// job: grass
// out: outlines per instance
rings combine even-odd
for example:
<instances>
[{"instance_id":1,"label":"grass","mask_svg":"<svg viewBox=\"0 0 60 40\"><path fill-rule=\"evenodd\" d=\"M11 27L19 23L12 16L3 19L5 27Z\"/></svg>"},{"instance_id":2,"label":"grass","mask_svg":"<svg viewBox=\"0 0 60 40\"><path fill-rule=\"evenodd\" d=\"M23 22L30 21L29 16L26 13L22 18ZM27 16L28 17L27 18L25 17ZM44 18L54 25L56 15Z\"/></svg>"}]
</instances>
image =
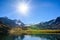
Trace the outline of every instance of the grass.
<instances>
[{"instance_id":1,"label":"grass","mask_svg":"<svg viewBox=\"0 0 60 40\"><path fill-rule=\"evenodd\" d=\"M20 35L24 33L25 34L60 34L60 30L29 30L28 28L28 30L16 29L11 29L9 32L10 34L15 35Z\"/></svg>"},{"instance_id":2,"label":"grass","mask_svg":"<svg viewBox=\"0 0 60 40\"><path fill-rule=\"evenodd\" d=\"M26 30L25 33L28 34L60 34L60 30Z\"/></svg>"}]
</instances>

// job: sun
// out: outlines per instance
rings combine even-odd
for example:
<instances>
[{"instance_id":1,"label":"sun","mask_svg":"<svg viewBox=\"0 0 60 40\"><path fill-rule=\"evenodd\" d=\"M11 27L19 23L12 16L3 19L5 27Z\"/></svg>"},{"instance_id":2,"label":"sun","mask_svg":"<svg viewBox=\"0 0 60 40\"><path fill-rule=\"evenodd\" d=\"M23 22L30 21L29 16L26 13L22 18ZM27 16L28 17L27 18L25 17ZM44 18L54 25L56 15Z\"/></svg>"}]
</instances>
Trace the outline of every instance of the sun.
<instances>
[{"instance_id":1,"label":"sun","mask_svg":"<svg viewBox=\"0 0 60 40\"><path fill-rule=\"evenodd\" d=\"M18 6L18 10L21 14L26 15L29 9L28 5L25 3L20 3Z\"/></svg>"},{"instance_id":2,"label":"sun","mask_svg":"<svg viewBox=\"0 0 60 40\"><path fill-rule=\"evenodd\" d=\"M25 15L28 16L31 8L30 4L31 0L20 0L20 2L19 0L17 4L16 2L16 6L13 6L16 8L16 12L23 15L24 17Z\"/></svg>"}]
</instances>

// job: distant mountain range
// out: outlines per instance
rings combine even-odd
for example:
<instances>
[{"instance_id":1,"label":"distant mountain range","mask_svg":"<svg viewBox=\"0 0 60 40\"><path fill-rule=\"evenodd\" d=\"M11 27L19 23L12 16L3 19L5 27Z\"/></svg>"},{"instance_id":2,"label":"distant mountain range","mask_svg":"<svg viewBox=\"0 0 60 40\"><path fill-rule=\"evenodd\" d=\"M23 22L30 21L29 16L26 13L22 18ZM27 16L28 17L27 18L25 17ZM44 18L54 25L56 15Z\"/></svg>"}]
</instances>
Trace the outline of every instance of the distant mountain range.
<instances>
[{"instance_id":1,"label":"distant mountain range","mask_svg":"<svg viewBox=\"0 0 60 40\"><path fill-rule=\"evenodd\" d=\"M41 23L34 25L37 26L38 28L45 29L60 29L60 17L55 18L57 19L53 19L49 21Z\"/></svg>"},{"instance_id":2,"label":"distant mountain range","mask_svg":"<svg viewBox=\"0 0 60 40\"><path fill-rule=\"evenodd\" d=\"M30 24L31 29L32 27L40 29L53 29L51 30L56 29L60 29L60 17L55 18L57 19L53 19L51 20L46 22L42 22L31 26ZM10 27L19 27L23 26L22 27L26 25L21 21L19 20L14 19L16 20L12 20L7 17L0 17L0 24L2 24L6 25Z\"/></svg>"}]
</instances>

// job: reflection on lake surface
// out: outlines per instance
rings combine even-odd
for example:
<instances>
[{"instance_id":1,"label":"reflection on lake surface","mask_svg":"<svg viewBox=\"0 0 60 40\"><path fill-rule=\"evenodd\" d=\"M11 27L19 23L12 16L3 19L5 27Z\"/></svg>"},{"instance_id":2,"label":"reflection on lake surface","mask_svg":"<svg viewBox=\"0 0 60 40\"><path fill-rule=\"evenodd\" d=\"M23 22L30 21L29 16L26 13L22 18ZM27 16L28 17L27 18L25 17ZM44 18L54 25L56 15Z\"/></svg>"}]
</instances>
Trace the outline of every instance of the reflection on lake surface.
<instances>
[{"instance_id":1,"label":"reflection on lake surface","mask_svg":"<svg viewBox=\"0 0 60 40\"><path fill-rule=\"evenodd\" d=\"M23 39L20 38L20 36L15 40L48 40L46 38L42 38L29 35L25 35Z\"/></svg>"},{"instance_id":2,"label":"reflection on lake surface","mask_svg":"<svg viewBox=\"0 0 60 40\"><path fill-rule=\"evenodd\" d=\"M0 35L0 40L60 40L60 34L40 34L36 35L26 35L14 36L5 35L4 37L4 35Z\"/></svg>"}]
</instances>

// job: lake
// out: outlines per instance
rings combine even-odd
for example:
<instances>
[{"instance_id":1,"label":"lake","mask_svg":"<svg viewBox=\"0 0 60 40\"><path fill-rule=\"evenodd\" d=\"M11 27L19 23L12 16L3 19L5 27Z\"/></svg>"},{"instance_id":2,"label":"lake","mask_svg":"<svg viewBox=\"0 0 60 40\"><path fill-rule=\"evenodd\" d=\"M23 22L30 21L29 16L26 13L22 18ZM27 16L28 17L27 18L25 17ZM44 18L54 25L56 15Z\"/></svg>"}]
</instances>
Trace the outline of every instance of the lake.
<instances>
[{"instance_id":1,"label":"lake","mask_svg":"<svg viewBox=\"0 0 60 40\"><path fill-rule=\"evenodd\" d=\"M34 35L22 35L18 36L14 35L15 36L7 35L0 35L0 40L60 40L60 34L38 34Z\"/></svg>"}]
</instances>

